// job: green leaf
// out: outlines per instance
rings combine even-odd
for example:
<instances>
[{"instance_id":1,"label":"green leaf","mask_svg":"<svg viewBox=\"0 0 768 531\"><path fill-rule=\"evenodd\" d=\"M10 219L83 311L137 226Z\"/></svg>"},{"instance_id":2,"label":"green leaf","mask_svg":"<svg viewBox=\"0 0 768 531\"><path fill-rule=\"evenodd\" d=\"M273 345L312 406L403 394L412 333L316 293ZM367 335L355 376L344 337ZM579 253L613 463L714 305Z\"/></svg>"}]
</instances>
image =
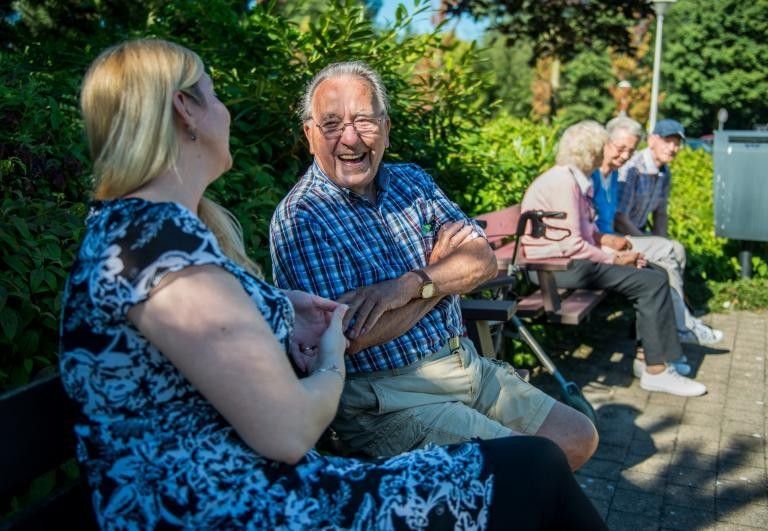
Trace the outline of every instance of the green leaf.
<instances>
[{"instance_id":1,"label":"green leaf","mask_svg":"<svg viewBox=\"0 0 768 531\"><path fill-rule=\"evenodd\" d=\"M32 291L37 291L45 277L45 271L39 268L32 271L30 275L30 283Z\"/></svg>"},{"instance_id":2,"label":"green leaf","mask_svg":"<svg viewBox=\"0 0 768 531\"><path fill-rule=\"evenodd\" d=\"M10 341L14 339L17 333L18 319L16 312L7 307L3 307L0 311L0 325L6 338Z\"/></svg>"}]
</instances>

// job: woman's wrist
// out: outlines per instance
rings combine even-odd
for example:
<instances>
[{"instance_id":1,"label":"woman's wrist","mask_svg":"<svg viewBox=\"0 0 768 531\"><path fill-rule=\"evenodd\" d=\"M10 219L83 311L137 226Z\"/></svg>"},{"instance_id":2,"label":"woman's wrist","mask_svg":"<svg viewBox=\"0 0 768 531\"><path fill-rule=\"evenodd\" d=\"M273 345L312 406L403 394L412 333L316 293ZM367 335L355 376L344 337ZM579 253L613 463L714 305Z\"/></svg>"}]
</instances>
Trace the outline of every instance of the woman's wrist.
<instances>
[{"instance_id":1,"label":"woman's wrist","mask_svg":"<svg viewBox=\"0 0 768 531\"><path fill-rule=\"evenodd\" d=\"M335 363L328 365L324 366L317 369L312 372L311 375L314 375L322 373L333 373L337 375L341 380L343 384L345 380L345 373L343 369L339 367L340 366Z\"/></svg>"}]
</instances>

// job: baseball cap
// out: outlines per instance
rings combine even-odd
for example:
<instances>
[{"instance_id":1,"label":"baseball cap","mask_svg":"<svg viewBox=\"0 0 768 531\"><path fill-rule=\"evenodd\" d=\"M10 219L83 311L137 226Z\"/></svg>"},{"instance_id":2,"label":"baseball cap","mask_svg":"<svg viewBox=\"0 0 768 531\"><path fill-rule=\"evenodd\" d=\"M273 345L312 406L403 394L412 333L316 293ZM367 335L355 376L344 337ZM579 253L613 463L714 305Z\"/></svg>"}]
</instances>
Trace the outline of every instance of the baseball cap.
<instances>
[{"instance_id":1,"label":"baseball cap","mask_svg":"<svg viewBox=\"0 0 768 531\"><path fill-rule=\"evenodd\" d=\"M654 128L652 134L658 135L664 137L676 135L685 141L685 133L683 125L678 121L671 119L665 119L656 123Z\"/></svg>"}]
</instances>

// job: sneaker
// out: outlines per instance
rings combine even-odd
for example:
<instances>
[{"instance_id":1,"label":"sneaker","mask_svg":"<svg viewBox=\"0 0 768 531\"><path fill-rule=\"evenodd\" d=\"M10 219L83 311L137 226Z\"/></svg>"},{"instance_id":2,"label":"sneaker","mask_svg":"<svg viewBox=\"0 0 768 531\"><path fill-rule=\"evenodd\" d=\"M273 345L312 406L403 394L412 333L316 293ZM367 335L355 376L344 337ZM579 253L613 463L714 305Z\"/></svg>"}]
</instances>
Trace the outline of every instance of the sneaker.
<instances>
[{"instance_id":1,"label":"sneaker","mask_svg":"<svg viewBox=\"0 0 768 531\"><path fill-rule=\"evenodd\" d=\"M688 397L704 395L707 391L706 386L689 378L681 375L675 370L674 365L669 364L664 372L657 374L651 374L644 370L640 380L640 387L648 391L652 391L663 392L675 395Z\"/></svg>"},{"instance_id":2,"label":"sneaker","mask_svg":"<svg viewBox=\"0 0 768 531\"><path fill-rule=\"evenodd\" d=\"M686 363L687 359L684 355L671 363L679 375L686 376L691 373L691 367ZM644 361L635 358L633 362L633 373L636 378L641 378L645 370L646 365Z\"/></svg>"},{"instance_id":3,"label":"sneaker","mask_svg":"<svg viewBox=\"0 0 768 531\"><path fill-rule=\"evenodd\" d=\"M719 342L723 339L723 332L719 330L710 327L698 320L696 320L692 328L678 333L678 336L681 343L687 343L707 346L708 345L713 345Z\"/></svg>"}]
</instances>

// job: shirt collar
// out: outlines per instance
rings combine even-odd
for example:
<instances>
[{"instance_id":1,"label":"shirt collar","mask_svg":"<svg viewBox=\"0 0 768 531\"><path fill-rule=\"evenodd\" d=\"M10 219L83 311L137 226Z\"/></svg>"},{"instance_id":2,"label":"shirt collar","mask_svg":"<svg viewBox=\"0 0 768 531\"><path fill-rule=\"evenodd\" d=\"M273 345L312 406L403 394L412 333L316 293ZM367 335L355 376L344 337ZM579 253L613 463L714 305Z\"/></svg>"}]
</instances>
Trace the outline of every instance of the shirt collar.
<instances>
[{"instance_id":1,"label":"shirt collar","mask_svg":"<svg viewBox=\"0 0 768 531\"><path fill-rule=\"evenodd\" d=\"M339 186L328 177L320 167L314 158L309 172L311 180L317 183L329 192L349 198L363 199L360 195L348 188L344 188ZM378 193L378 199L381 201L389 188L391 178L389 170L384 163L381 163L375 179L376 186Z\"/></svg>"},{"instance_id":2,"label":"shirt collar","mask_svg":"<svg viewBox=\"0 0 768 531\"><path fill-rule=\"evenodd\" d=\"M574 166L568 165L567 167L571 172L580 189L581 193L586 196L591 196L592 186L593 188L592 180L584 175L583 172Z\"/></svg>"},{"instance_id":3,"label":"shirt collar","mask_svg":"<svg viewBox=\"0 0 768 531\"><path fill-rule=\"evenodd\" d=\"M657 167L653 159L652 153L650 147L643 150L643 155L644 163L648 174L657 174L661 173L661 168Z\"/></svg>"}]
</instances>

